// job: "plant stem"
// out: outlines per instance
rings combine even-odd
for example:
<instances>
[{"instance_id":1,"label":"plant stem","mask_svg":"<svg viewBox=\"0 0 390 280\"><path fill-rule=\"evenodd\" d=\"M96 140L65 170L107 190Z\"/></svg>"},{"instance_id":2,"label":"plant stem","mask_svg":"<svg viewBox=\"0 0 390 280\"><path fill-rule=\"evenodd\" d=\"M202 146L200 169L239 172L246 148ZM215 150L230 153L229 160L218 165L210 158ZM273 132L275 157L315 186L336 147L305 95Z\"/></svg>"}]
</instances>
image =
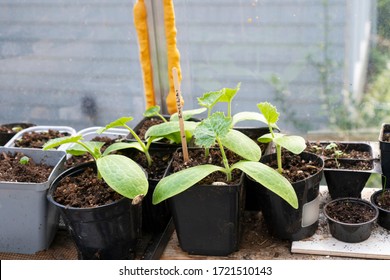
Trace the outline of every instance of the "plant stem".
<instances>
[{"instance_id":1,"label":"plant stem","mask_svg":"<svg viewBox=\"0 0 390 280\"><path fill-rule=\"evenodd\" d=\"M163 121L163 122L167 123L168 122L166 118L162 115L158 113L157 114Z\"/></svg>"},{"instance_id":2,"label":"plant stem","mask_svg":"<svg viewBox=\"0 0 390 280\"><path fill-rule=\"evenodd\" d=\"M230 168L227 157L224 150L222 143L218 137L216 139L220 148L221 154L223 159L223 163L226 171L227 180L229 183L232 179L232 176Z\"/></svg>"},{"instance_id":3,"label":"plant stem","mask_svg":"<svg viewBox=\"0 0 390 280\"><path fill-rule=\"evenodd\" d=\"M276 145L277 161L278 168L278 172L281 174L283 172L282 163L282 155L281 151L282 147L280 145Z\"/></svg>"},{"instance_id":4,"label":"plant stem","mask_svg":"<svg viewBox=\"0 0 390 280\"><path fill-rule=\"evenodd\" d=\"M124 124L125 128L129 130L129 131L141 146L144 153L147 159L148 165L149 166L151 166L152 162L152 160L148 151L151 143L151 138L149 142L148 140L148 145L145 145L144 143L134 131L134 130L129 127L128 125Z\"/></svg>"}]
</instances>

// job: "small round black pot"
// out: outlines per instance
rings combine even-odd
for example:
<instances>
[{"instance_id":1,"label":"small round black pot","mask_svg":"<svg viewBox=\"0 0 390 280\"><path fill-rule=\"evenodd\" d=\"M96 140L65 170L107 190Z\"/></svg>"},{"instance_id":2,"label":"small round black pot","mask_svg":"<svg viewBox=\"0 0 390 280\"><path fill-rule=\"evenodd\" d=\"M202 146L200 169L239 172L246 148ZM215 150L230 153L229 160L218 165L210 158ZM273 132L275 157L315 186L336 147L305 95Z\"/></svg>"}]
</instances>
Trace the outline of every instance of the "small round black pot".
<instances>
[{"instance_id":1,"label":"small round black pot","mask_svg":"<svg viewBox=\"0 0 390 280\"><path fill-rule=\"evenodd\" d=\"M6 133L4 132L0 132L0 146L3 146L7 144L12 137L16 135L17 132ZM1 126L5 126L12 130L12 128L16 127L20 127L23 129L33 126L35 126L35 124L27 123L10 123L8 124L4 124Z\"/></svg>"},{"instance_id":2,"label":"small round black pot","mask_svg":"<svg viewBox=\"0 0 390 280\"><path fill-rule=\"evenodd\" d=\"M299 181L292 184L298 198L299 205L298 209L294 209L284 200L274 193L263 186L253 181L254 184L258 184L258 188L260 191L259 197L264 219L270 234L280 239L295 241L303 239L312 236L318 228L319 210L319 187L323 172L323 167L324 163L321 157L314 154L304 152L299 155L305 160L319 162L322 167L321 171L304 180ZM276 154L265 155L260 161L264 163L269 162L276 158Z\"/></svg>"},{"instance_id":3,"label":"small round black pot","mask_svg":"<svg viewBox=\"0 0 390 280\"><path fill-rule=\"evenodd\" d=\"M378 209L379 210L379 214L377 222L380 226L388 230L390 230L390 211L379 206L376 202L377 198L382 194L383 190L378 190L371 195L370 199L371 203L375 205Z\"/></svg>"},{"instance_id":4,"label":"small round black pot","mask_svg":"<svg viewBox=\"0 0 390 280\"><path fill-rule=\"evenodd\" d=\"M372 230L375 224L378 217L379 212L377 208L369 202L359 198L339 198L331 201L326 204L323 209L324 216L326 217L331 235L335 238L341 241L349 243L357 243L362 242L366 240L370 237ZM341 222L336 220L329 216L328 209L336 202L342 201L344 200L348 201L351 203L355 203L368 206L375 212L375 216L369 221L362 223L353 224Z\"/></svg>"},{"instance_id":5,"label":"small round black pot","mask_svg":"<svg viewBox=\"0 0 390 280\"><path fill-rule=\"evenodd\" d=\"M48 193L48 200L58 208L66 224L77 247L79 259L94 260L94 259L107 260L135 259L135 251L140 231L141 213L141 204L133 205L130 199L124 198L110 204L98 207L90 208L77 208L64 206L54 201L53 194L62 179L67 176L76 176L81 173L88 167L96 167L95 162L88 162L74 167L67 170L58 176L52 184Z\"/></svg>"}]
</instances>

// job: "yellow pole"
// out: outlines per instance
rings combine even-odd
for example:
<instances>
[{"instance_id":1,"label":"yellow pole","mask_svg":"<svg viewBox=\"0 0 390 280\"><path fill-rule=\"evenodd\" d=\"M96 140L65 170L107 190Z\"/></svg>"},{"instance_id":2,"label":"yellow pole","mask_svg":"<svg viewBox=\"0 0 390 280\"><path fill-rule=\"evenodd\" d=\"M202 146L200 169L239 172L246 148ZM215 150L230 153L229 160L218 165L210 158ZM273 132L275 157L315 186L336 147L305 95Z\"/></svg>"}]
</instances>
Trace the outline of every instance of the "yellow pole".
<instances>
[{"instance_id":1,"label":"yellow pole","mask_svg":"<svg viewBox=\"0 0 390 280\"><path fill-rule=\"evenodd\" d=\"M182 78L180 67L180 54L177 48L176 43L176 36L177 32L175 24L175 15L173 3L173 0L163 0L164 6L164 21L166 41L167 51L167 55L169 82L169 92L166 99L167 110L170 115L177 112L176 96L174 84L173 80L172 69L176 68L178 76L178 82L180 82ZM181 99L181 103L183 103L183 99Z\"/></svg>"},{"instance_id":2,"label":"yellow pole","mask_svg":"<svg viewBox=\"0 0 390 280\"><path fill-rule=\"evenodd\" d=\"M146 109L152 106L156 105L154 90L153 81L153 72L150 54L149 39L147 20L147 13L145 4L143 0L137 0L133 7L134 23L137 34L139 47L140 60L142 73L143 77L144 87L144 91L146 99Z\"/></svg>"}]
</instances>

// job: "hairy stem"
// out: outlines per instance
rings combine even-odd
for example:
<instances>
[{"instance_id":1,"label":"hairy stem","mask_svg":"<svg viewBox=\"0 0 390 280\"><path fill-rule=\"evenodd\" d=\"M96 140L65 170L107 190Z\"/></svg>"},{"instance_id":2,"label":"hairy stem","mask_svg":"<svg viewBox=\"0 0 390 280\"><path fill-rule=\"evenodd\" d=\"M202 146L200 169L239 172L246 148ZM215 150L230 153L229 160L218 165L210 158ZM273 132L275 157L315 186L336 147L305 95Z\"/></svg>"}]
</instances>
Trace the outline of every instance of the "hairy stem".
<instances>
[{"instance_id":1,"label":"hairy stem","mask_svg":"<svg viewBox=\"0 0 390 280\"><path fill-rule=\"evenodd\" d=\"M224 150L222 143L218 137L217 140L217 141L220 148L221 154L223 159L223 163L226 171L227 181L229 181L229 183L232 179L232 176L230 168L227 157Z\"/></svg>"}]
</instances>

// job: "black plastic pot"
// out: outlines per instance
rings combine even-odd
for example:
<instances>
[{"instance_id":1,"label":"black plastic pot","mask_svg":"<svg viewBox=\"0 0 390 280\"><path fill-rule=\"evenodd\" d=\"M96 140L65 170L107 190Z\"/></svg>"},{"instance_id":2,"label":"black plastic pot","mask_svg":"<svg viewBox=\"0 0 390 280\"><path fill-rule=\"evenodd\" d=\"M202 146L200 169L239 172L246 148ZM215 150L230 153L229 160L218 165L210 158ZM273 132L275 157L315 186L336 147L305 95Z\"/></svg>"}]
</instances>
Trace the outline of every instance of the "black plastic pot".
<instances>
[{"instance_id":1,"label":"black plastic pot","mask_svg":"<svg viewBox=\"0 0 390 280\"><path fill-rule=\"evenodd\" d=\"M58 208L66 224L77 247L79 259L93 260L94 259L109 260L134 259L137 242L140 232L141 212L141 204L133 205L131 200L125 198L107 205L91 208L82 208L68 207L55 202L52 196L60 181L67 176L76 176L84 171L85 167L96 167L95 162L88 162L74 167L67 170L57 177L51 186L48 195L48 200Z\"/></svg>"},{"instance_id":2,"label":"black plastic pot","mask_svg":"<svg viewBox=\"0 0 390 280\"><path fill-rule=\"evenodd\" d=\"M323 212L327 220L330 232L333 237L341 241L349 243L356 243L361 242L367 240L370 236L373 228L376 222L379 213L378 209L369 202L359 198L339 198L331 201L326 204L323 209ZM361 205L365 205L371 208L374 215L372 219L366 222L362 223L358 223L354 224L341 222L328 215L328 209L334 204L342 201L346 201L350 203L355 203Z\"/></svg>"},{"instance_id":3,"label":"black plastic pot","mask_svg":"<svg viewBox=\"0 0 390 280\"><path fill-rule=\"evenodd\" d=\"M12 137L16 135L16 133L20 131L21 130L16 131L12 131L13 128L18 127L22 128L23 129L33 126L35 126L35 124L29 123L11 123L7 124L4 124L0 125L0 126L4 126L8 128L9 128L10 132L0 132L0 146L4 146Z\"/></svg>"},{"instance_id":4,"label":"black plastic pot","mask_svg":"<svg viewBox=\"0 0 390 280\"><path fill-rule=\"evenodd\" d=\"M244 175L238 185L196 185L173 197L168 200L171 209L179 244L182 249L190 254L221 256L225 256L238 250L241 234L241 221L244 210L244 194L243 181Z\"/></svg>"},{"instance_id":5,"label":"black plastic pot","mask_svg":"<svg viewBox=\"0 0 390 280\"><path fill-rule=\"evenodd\" d=\"M382 183L383 187L388 188L390 188L390 142L386 141L384 141L384 137L385 135L390 133L390 124L382 124L380 131L379 138L379 140L380 158L382 173L384 177L382 177ZM386 182L386 186L384 186L385 182ZM385 180L385 178L386 176L387 180Z\"/></svg>"},{"instance_id":6,"label":"black plastic pot","mask_svg":"<svg viewBox=\"0 0 390 280\"><path fill-rule=\"evenodd\" d=\"M360 198L363 189L372 173L380 172L379 169L379 160L373 151L373 145L369 142L354 142L340 141L335 143L339 145L339 149L348 153L352 151L357 151L366 153L370 155L370 159L360 158L350 158L342 157L337 160L341 167L339 168L330 168L328 164L332 161L335 161L330 152L324 149L333 142L325 141L318 142L309 142L308 151L317 153L317 155L321 156L325 162L324 175L331 198L333 199L345 197L353 197ZM359 170L358 166L363 164L361 163L367 163L371 168L367 170ZM314 149L314 145L319 147L321 149Z\"/></svg>"},{"instance_id":7,"label":"black plastic pot","mask_svg":"<svg viewBox=\"0 0 390 280\"><path fill-rule=\"evenodd\" d=\"M312 236L318 228L319 210L319 187L323 172L323 168L321 171L304 180L293 183L291 183L297 195L299 205L298 209L294 209L284 200L274 193L263 186L253 181L253 184L258 184L258 189L260 190L259 203L261 206L264 219L270 234L280 239L294 241L303 239ZM304 160L318 162L323 167L324 163L321 157L310 153L303 152L300 155ZM264 163L269 162L275 159L276 154L265 155L260 161Z\"/></svg>"},{"instance_id":8,"label":"black plastic pot","mask_svg":"<svg viewBox=\"0 0 390 280\"><path fill-rule=\"evenodd\" d=\"M166 227L172 216L168 204L166 200L156 205L152 205L152 195L154 191L156 186L160 180L158 177L162 177L164 173L168 167L172 155L177 148L172 146L163 147L160 145L155 146L150 146L149 152L151 156L155 161L167 157L167 163L165 167L161 166L162 174L148 174L148 179L149 185L148 192L144 198L142 204L142 227L144 232L149 233L158 233L164 231ZM125 155L136 161L136 155L141 152L135 149L128 149L120 151ZM154 162L151 164L162 164L160 163ZM146 167L143 168L147 171Z\"/></svg>"},{"instance_id":9,"label":"black plastic pot","mask_svg":"<svg viewBox=\"0 0 390 280\"><path fill-rule=\"evenodd\" d=\"M345 197L350 197L361 198L361 193L365 186L371 174L375 172L373 160L368 161L371 165L373 167L369 170L338 169L325 168L324 173L329 193L332 199L340 198ZM341 163L346 162L355 163L359 162L358 160L342 159L337 160Z\"/></svg>"},{"instance_id":10,"label":"black plastic pot","mask_svg":"<svg viewBox=\"0 0 390 280\"><path fill-rule=\"evenodd\" d=\"M382 194L383 190L378 190L371 195L370 199L371 203L375 205L378 209L379 210L379 214L377 222L380 226L388 230L390 230L390 210L385 209L381 207L376 203L378 196L380 196ZM385 190L388 191L390 190Z\"/></svg>"}]
</instances>

